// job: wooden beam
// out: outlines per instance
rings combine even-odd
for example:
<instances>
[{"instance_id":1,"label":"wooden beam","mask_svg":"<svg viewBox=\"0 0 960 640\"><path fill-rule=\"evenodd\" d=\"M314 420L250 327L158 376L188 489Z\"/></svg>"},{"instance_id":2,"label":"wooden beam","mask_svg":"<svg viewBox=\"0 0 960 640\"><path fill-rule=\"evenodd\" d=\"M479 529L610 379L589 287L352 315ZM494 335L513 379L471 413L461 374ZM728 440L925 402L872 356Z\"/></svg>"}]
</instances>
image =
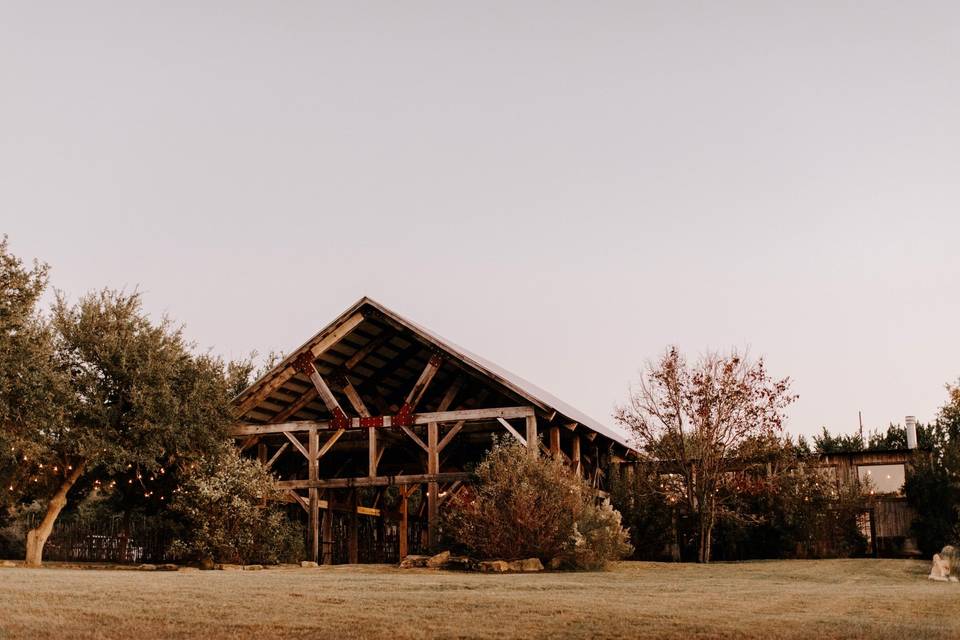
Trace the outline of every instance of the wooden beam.
<instances>
[{"instance_id":1,"label":"wooden beam","mask_svg":"<svg viewBox=\"0 0 960 640\"><path fill-rule=\"evenodd\" d=\"M506 407L502 408L491 408L462 410L426 413L416 413L414 420L415 424L428 424L432 422L455 422L461 420L467 421L488 420L500 418L509 419L533 416L535 410L531 407Z\"/></svg>"},{"instance_id":2,"label":"wooden beam","mask_svg":"<svg viewBox=\"0 0 960 640\"><path fill-rule=\"evenodd\" d=\"M526 415L526 444L531 455L535 457L538 456L539 443L537 431L537 422L535 414Z\"/></svg>"},{"instance_id":3,"label":"wooden beam","mask_svg":"<svg viewBox=\"0 0 960 640\"><path fill-rule=\"evenodd\" d=\"M550 446L550 454L555 457L560 457L560 432L559 427L553 426L549 428Z\"/></svg>"},{"instance_id":4,"label":"wooden beam","mask_svg":"<svg viewBox=\"0 0 960 640\"><path fill-rule=\"evenodd\" d=\"M428 546L430 550L434 550L438 541L439 519L439 483L434 480L428 483ZM427 473L435 478L439 471L438 424L434 422L427 425L428 441L428 456Z\"/></svg>"},{"instance_id":5,"label":"wooden beam","mask_svg":"<svg viewBox=\"0 0 960 640\"><path fill-rule=\"evenodd\" d=\"M327 453L345 432L345 429L340 429L332 434L327 440L322 447L320 447L317 453L317 459L318 459Z\"/></svg>"},{"instance_id":6,"label":"wooden beam","mask_svg":"<svg viewBox=\"0 0 960 640\"><path fill-rule=\"evenodd\" d=\"M318 489L314 487L309 487L309 530L311 545L311 561L318 562L320 550L320 536L319 499ZM308 447L308 481L317 481L319 475L318 458L319 434L315 429L309 432Z\"/></svg>"},{"instance_id":7,"label":"wooden beam","mask_svg":"<svg viewBox=\"0 0 960 640\"><path fill-rule=\"evenodd\" d=\"M284 361L286 365L276 370L272 377L261 384L254 390L251 386L251 393L241 400L238 396L236 408L236 414L242 417L297 373L293 363L300 354L293 354ZM326 351L348 334L363 321L363 316L359 313L355 313L325 335L321 336L316 343L309 347L309 351L315 358Z\"/></svg>"},{"instance_id":8,"label":"wooden beam","mask_svg":"<svg viewBox=\"0 0 960 640\"><path fill-rule=\"evenodd\" d=\"M381 334L371 340L345 361L343 366L349 370L354 368L368 355L389 341L397 332L386 328Z\"/></svg>"},{"instance_id":9,"label":"wooden beam","mask_svg":"<svg viewBox=\"0 0 960 640\"><path fill-rule=\"evenodd\" d=\"M309 376L315 387L321 400L332 415L338 412L343 413L341 406L317 368L315 363L310 363L309 372Z\"/></svg>"},{"instance_id":10,"label":"wooden beam","mask_svg":"<svg viewBox=\"0 0 960 640\"><path fill-rule=\"evenodd\" d=\"M408 499L410 492L407 486L400 487L401 503L401 516L399 536L399 553L401 560L408 555Z\"/></svg>"},{"instance_id":11,"label":"wooden beam","mask_svg":"<svg viewBox=\"0 0 960 640\"><path fill-rule=\"evenodd\" d=\"M271 418L271 423L281 423L293 416L305 407L317 397L318 393L315 386L311 386L295 401L286 408Z\"/></svg>"},{"instance_id":12,"label":"wooden beam","mask_svg":"<svg viewBox=\"0 0 960 640\"><path fill-rule=\"evenodd\" d=\"M446 434L440 442L437 448L441 451L449 444L456 435L461 430L465 423L465 422L461 420L453 425L453 426Z\"/></svg>"},{"instance_id":13,"label":"wooden beam","mask_svg":"<svg viewBox=\"0 0 960 640\"><path fill-rule=\"evenodd\" d=\"M444 411L448 410L456 396L462 387L464 381L462 375L458 375L448 389L438 406L436 411Z\"/></svg>"},{"instance_id":14,"label":"wooden beam","mask_svg":"<svg viewBox=\"0 0 960 640\"><path fill-rule=\"evenodd\" d=\"M286 442L281 446L273 456L269 459L265 465L267 469L271 468L276 460L281 456L290 445L290 443Z\"/></svg>"},{"instance_id":15,"label":"wooden beam","mask_svg":"<svg viewBox=\"0 0 960 640\"><path fill-rule=\"evenodd\" d=\"M420 447L425 451L429 452L428 445L423 442L414 431L405 425L401 425L401 430L407 435Z\"/></svg>"},{"instance_id":16,"label":"wooden beam","mask_svg":"<svg viewBox=\"0 0 960 640\"><path fill-rule=\"evenodd\" d=\"M522 444L522 445L527 446L527 441L524 437L520 435L518 431L503 418L498 418L498 422Z\"/></svg>"},{"instance_id":17,"label":"wooden beam","mask_svg":"<svg viewBox=\"0 0 960 640\"><path fill-rule=\"evenodd\" d=\"M437 371L438 371L442 363L442 358L434 354L428 361L420 376L407 396L405 403L410 406L411 412L415 409L422 397L425 393Z\"/></svg>"},{"instance_id":18,"label":"wooden beam","mask_svg":"<svg viewBox=\"0 0 960 640\"><path fill-rule=\"evenodd\" d=\"M308 450L304 447L296 436L289 432L283 432L284 435L307 459L309 462L311 460L311 456ZM309 433L316 433L315 429L307 431Z\"/></svg>"},{"instance_id":19,"label":"wooden beam","mask_svg":"<svg viewBox=\"0 0 960 640\"><path fill-rule=\"evenodd\" d=\"M571 458L574 471L579 477L582 473L581 466L581 443L579 434L574 434L572 442Z\"/></svg>"},{"instance_id":20,"label":"wooden beam","mask_svg":"<svg viewBox=\"0 0 960 640\"><path fill-rule=\"evenodd\" d=\"M387 476L379 476L374 478L364 477L336 478L317 480L297 480L279 481L278 485L284 489L305 489L313 487L320 489L333 489L376 486L385 486L439 482L471 481L474 477L472 473L466 472L445 472L434 474L422 474Z\"/></svg>"},{"instance_id":21,"label":"wooden beam","mask_svg":"<svg viewBox=\"0 0 960 640\"><path fill-rule=\"evenodd\" d=\"M348 562L351 564L357 564L359 560L359 523L356 512L358 504L357 493L356 489L350 490L350 514L348 520Z\"/></svg>"}]
</instances>

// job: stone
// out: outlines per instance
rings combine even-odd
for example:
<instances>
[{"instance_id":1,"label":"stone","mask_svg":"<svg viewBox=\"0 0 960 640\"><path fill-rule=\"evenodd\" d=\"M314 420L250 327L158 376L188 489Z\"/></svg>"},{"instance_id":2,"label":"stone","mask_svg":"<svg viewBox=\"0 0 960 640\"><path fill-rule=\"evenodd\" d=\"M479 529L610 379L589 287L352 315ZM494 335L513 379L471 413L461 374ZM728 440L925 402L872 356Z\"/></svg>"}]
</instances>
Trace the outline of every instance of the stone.
<instances>
[{"instance_id":1,"label":"stone","mask_svg":"<svg viewBox=\"0 0 960 640\"><path fill-rule=\"evenodd\" d=\"M482 561L479 563L478 570L485 573L505 573L510 571L510 565L508 562L501 560L496 560L492 561Z\"/></svg>"},{"instance_id":2,"label":"stone","mask_svg":"<svg viewBox=\"0 0 960 640\"><path fill-rule=\"evenodd\" d=\"M250 565L244 565L242 566L242 570L247 571L258 571L263 570L264 566L257 564L252 564Z\"/></svg>"},{"instance_id":3,"label":"stone","mask_svg":"<svg viewBox=\"0 0 960 640\"><path fill-rule=\"evenodd\" d=\"M214 568L218 570L229 571L238 571L242 569L239 565L231 564L227 564L217 563Z\"/></svg>"},{"instance_id":4,"label":"stone","mask_svg":"<svg viewBox=\"0 0 960 640\"><path fill-rule=\"evenodd\" d=\"M216 564L211 556L205 556L200 559L197 567L201 570L212 570L216 568Z\"/></svg>"},{"instance_id":5,"label":"stone","mask_svg":"<svg viewBox=\"0 0 960 640\"><path fill-rule=\"evenodd\" d=\"M512 561L509 564L510 571L515 572L536 572L543 571L544 568L541 562L538 558L531 558L527 559Z\"/></svg>"},{"instance_id":6,"label":"stone","mask_svg":"<svg viewBox=\"0 0 960 640\"><path fill-rule=\"evenodd\" d=\"M399 565L400 568L408 569L409 568L421 568L427 566L427 562L430 558L428 556L414 555L408 555L403 558Z\"/></svg>"},{"instance_id":7,"label":"stone","mask_svg":"<svg viewBox=\"0 0 960 640\"><path fill-rule=\"evenodd\" d=\"M178 571L179 567L175 564L166 563L168 564L161 564L156 566L156 570L161 571Z\"/></svg>"},{"instance_id":8,"label":"stone","mask_svg":"<svg viewBox=\"0 0 960 640\"><path fill-rule=\"evenodd\" d=\"M18 566L15 562L7 560L2 560L4 561L0 561L0 567L12 568Z\"/></svg>"},{"instance_id":9,"label":"stone","mask_svg":"<svg viewBox=\"0 0 960 640\"><path fill-rule=\"evenodd\" d=\"M448 562L451 555L449 551L444 551L429 558L426 562L426 566L430 568L439 568L444 566Z\"/></svg>"},{"instance_id":10,"label":"stone","mask_svg":"<svg viewBox=\"0 0 960 640\"><path fill-rule=\"evenodd\" d=\"M319 566L317 562L309 561L301 561L300 566L300 567L305 568L318 568Z\"/></svg>"},{"instance_id":11,"label":"stone","mask_svg":"<svg viewBox=\"0 0 960 640\"><path fill-rule=\"evenodd\" d=\"M465 556L450 556L450 557L445 566L445 568L453 570L474 571L477 569L477 563L472 558Z\"/></svg>"},{"instance_id":12,"label":"stone","mask_svg":"<svg viewBox=\"0 0 960 640\"><path fill-rule=\"evenodd\" d=\"M157 569L156 565L150 564L142 564L137 567L138 570L143 571L153 571L157 570Z\"/></svg>"}]
</instances>

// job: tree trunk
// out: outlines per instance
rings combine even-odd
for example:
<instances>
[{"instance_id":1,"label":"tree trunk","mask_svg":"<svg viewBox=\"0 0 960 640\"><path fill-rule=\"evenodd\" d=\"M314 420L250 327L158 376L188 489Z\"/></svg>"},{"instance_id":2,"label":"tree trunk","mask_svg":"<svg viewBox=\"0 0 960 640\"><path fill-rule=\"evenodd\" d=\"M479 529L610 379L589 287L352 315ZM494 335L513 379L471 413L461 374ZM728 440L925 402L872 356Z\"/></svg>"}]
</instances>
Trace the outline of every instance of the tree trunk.
<instances>
[{"instance_id":1,"label":"tree trunk","mask_svg":"<svg viewBox=\"0 0 960 640\"><path fill-rule=\"evenodd\" d=\"M44 546L52 530L58 516L67 503L67 495L69 491L83 473L84 463L79 463L68 476L66 476L60 486L49 501L45 515L39 525L27 533L25 564L29 567L39 567L42 563L42 555Z\"/></svg>"}]
</instances>

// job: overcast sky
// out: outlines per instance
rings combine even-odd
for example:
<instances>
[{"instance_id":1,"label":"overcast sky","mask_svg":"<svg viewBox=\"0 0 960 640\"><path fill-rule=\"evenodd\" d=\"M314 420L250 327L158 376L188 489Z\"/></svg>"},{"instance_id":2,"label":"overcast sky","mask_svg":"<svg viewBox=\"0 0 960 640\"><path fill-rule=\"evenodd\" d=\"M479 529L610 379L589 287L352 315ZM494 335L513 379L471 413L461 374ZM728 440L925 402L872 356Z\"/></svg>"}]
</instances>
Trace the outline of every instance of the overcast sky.
<instances>
[{"instance_id":1,"label":"overcast sky","mask_svg":"<svg viewBox=\"0 0 960 640\"><path fill-rule=\"evenodd\" d=\"M858 409L871 428L914 414L926 422L945 399L944 384L960 375L960 4L909 2L438 2L329 3L313 2L7 2L0 0L0 226L17 254L50 262L55 285L74 295L104 286L142 289L150 312L172 314L199 344L228 356L294 348L364 294L536 383L607 423L642 363L673 343L694 357L707 348L748 347L800 393L788 426L793 433L856 430Z\"/></svg>"}]
</instances>

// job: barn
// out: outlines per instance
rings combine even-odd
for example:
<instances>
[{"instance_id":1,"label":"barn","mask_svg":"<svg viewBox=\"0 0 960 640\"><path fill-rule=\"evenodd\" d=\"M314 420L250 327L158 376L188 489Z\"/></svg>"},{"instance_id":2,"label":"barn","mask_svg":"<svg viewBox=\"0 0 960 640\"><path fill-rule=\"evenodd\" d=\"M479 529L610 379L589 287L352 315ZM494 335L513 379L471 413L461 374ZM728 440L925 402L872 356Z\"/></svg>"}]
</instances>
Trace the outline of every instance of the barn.
<instances>
[{"instance_id":1,"label":"barn","mask_svg":"<svg viewBox=\"0 0 960 640\"><path fill-rule=\"evenodd\" d=\"M529 448L531 455L557 455L602 495L606 488L606 468L632 455L625 435L592 419L565 402L507 370L452 343L365 296L294 351L234 399L237 421L230 433L242 450L256 456L276 473L293 512L306 521L308 556L321 563L393 562L404 555L435 546L438 530L438 513L443 503L471 482L471 466L480 460L496 435L508 434Z\"/></svg>"}]
</instances>

